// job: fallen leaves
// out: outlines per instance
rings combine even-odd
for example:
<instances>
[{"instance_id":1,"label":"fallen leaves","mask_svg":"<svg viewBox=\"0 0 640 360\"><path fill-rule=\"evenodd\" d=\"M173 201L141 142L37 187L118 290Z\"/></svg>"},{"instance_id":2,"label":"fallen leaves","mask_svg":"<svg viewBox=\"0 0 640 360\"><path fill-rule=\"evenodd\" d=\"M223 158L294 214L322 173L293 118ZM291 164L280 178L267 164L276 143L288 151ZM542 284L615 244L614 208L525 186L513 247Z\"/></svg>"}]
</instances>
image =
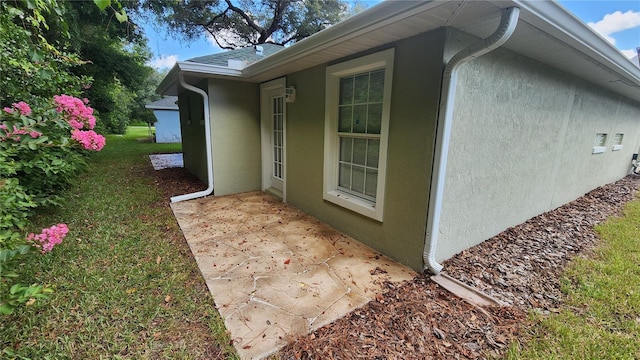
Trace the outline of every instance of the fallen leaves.
<instances>
[{"instance_id":1,"label":"fallen leaves","mask_svg":"<svg viewBox=\"0 0 640 360\"><path fill-rule=\"evenodd\" d=\"M626 202L634 198L640 183L640 177L631 176L614 183L597 189L571 203L550 212L542 214L522 224L506 230L497 236L446 261L444 265L447 273L505 302L516 305L483 309L474 307L444 290L422 275L400 286L389 287L387 293L376 295L375 300L309 335L301 337L280 351L278 356L283 359L349 359L356 358L383 359L460 359L501 358L512 340L517 337L529 309L550 313L557 310L557 305L562 299L558 275L570 259L592 248L598 239L592 227L619 211ZM376 269L369 272L375 274Z\"/></svg>"}]
</instances>

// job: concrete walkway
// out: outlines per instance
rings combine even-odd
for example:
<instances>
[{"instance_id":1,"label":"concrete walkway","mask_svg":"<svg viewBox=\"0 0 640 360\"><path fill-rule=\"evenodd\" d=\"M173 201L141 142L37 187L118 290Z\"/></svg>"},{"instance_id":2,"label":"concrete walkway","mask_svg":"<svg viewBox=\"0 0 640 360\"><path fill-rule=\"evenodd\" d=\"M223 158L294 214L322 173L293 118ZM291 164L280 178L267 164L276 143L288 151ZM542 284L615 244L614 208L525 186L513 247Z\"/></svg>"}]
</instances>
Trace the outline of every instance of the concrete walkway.
<instances>
[{"instance_id":1,"label":"concrete walkway","mask_svg":"<svg viewBox=\"0 0 640 360\"><path fill-rule=\"evenodd\" d=\"M153 154L149 155L150 160L154 170L159 170L169 168L184 167L183 154L181 153L177 153L173 154Z\"/></svg>"},{"instance_id":2,"label":"concrete walkway","mask_svg":"<svg viewBox=\"0 0 640 360\"><path fill-rule=\"evenodd\" d=\"M260 359L272 354L299 335L308 333L345 315L352 310L365 304L383 291L385 281L398 282L411 279L416 275L412 270L401 265L315 219L267 194L260 192L252 192L232 196L212 197L176 203L171 206L238 352L242 359Z\"/></svg>"}]
</instances>

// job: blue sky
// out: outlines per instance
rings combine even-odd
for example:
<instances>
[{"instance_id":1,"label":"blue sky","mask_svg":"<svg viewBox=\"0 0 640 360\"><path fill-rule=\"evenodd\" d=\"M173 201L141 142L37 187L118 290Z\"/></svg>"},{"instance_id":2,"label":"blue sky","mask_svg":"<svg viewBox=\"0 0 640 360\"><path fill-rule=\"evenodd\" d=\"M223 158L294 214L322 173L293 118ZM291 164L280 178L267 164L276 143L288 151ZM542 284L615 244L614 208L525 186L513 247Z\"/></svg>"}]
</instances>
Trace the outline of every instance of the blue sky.
<instances>
[{"instance_id":1,"label":"blue sky","mask_svg":"<svg viewBox=\"0 0 640 360\"><path fill-rule=\"evenodd\" d=\"M635 56L635 48L640 46L640 0L562 0L558 2L583 21L588 24L612 43L629 58ZM155 58L149 64L158 69L169 68L177 61L182 61L194 57L215 53L221 50L209 41L204 33L202 37L189 43L182 39L176 40L163 29L157 29L149 25L143 25L148 41ZM374 4L378 1L370 0L364 2Z\"/></svg>"}]
</instances>

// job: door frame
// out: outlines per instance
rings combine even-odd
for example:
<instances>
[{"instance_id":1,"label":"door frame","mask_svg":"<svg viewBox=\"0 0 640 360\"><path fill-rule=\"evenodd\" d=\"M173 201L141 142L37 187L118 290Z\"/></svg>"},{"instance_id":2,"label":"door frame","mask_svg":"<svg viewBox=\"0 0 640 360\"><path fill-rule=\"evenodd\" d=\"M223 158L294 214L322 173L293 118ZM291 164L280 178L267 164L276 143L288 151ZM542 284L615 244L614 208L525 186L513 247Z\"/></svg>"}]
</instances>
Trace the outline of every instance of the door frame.
<instances>
[{"instance_id":1,"label":"door frame","mask_svg":"<svg viewBox=\"0 0 640 360\"><path fill-rule=\"evenodd\" d=\"M284 118L283 121L283 156L282 163L283 167L282 184L282 192L272 187L271 183L273 160L273 153L272 138L273 126L271 108L271 98L274 96L284 96L286 84L286 77L276 79L260 84L260 117L261 139L262 184L262 191L268 191L281 196L283 202L286 202L287 184L286 180L287 176L287 160L286 121L286 101L283 101Z\"/></svg>"}]
</instances>

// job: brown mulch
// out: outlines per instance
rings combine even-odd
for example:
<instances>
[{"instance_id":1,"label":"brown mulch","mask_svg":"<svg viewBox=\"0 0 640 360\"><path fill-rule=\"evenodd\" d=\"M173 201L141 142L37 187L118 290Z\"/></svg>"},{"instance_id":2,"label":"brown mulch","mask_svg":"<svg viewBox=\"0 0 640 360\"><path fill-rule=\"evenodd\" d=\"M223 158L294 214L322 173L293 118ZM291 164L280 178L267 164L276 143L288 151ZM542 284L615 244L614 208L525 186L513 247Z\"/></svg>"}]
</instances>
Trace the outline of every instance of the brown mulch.
<instances>
[{"instance_id":1,"label":"brown mulch","mask_svg":"<svg viewBox=\"0 0 640 360\"><path fill-rule=\"evenodd\" d=\"M480 308L463 301L440 287L423 274L401 285L387 283L388 291L366 305L353 311L346 316L305 336L295 339L276 355L282 359L476 359L501 357L511 341L518 338L520 329L526 324L526 312L532 310L542 313L550 313L562 304L559 277L569 260L581 254L587 254L599 241L593 227L610 216L618 214L626 202L635 198L640 185L640 176L631 176L599 188L570 203L506 230L492 238L443 262L446 273L512 306ZM182 168L154 171L156 183L167 197L201 190L207 187Z\"/></svg>"},{"instance_id":2,"label":"brown mulch","mask_svg":"<svg viewBox=\"0 0 640 360\"><path fill-rule=\"evenodd\" d=\"M159 170L155 170L150 165L149 170L155 179L155 184L162 190L163 194L166 198L204 190L207 188L207 185L183 168L168 168Z\"/></svg>"}]
</instances>

